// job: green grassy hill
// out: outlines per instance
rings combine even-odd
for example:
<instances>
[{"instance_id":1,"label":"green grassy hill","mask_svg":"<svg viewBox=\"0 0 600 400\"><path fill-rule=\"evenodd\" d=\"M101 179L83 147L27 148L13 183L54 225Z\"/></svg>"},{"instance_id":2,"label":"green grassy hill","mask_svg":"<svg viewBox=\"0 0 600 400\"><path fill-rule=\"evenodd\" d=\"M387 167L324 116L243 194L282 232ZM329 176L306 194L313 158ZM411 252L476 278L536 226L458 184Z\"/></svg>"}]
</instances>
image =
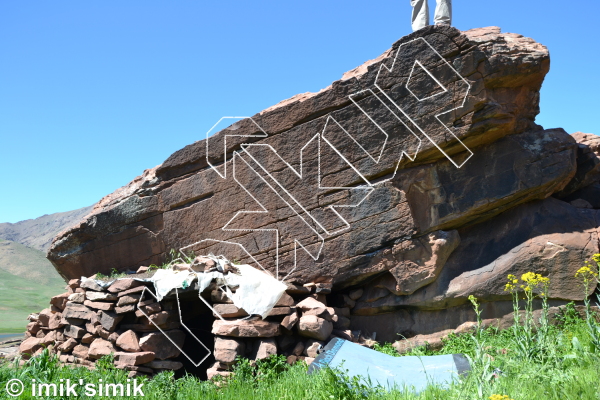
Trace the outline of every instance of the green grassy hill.
<instances>
[{"instance_id":1,"label":"green grassy hill","mask_svg":"<svg viewBox=\"0 0 600 400\"><path fill-rule=\"evenodd\" d=\"M50 297L64 292L65 283L45 256L43 252L12 241L0 240L0 333L23 332L28 322L26 318L30 313L37 312L49 306Z\"/></svg>"}]
</instances>

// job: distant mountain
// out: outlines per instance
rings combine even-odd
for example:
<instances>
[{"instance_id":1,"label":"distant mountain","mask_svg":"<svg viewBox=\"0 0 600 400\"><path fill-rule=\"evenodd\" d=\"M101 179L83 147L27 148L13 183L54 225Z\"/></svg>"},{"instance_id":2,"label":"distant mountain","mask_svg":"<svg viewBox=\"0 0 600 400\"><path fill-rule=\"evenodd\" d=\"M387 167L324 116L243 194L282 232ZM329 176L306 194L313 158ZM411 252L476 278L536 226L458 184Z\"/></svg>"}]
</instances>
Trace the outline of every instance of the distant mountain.
<instances>
[{"instance_id":1,"label":"distant mountain","mask_svg":"<svg viewBox=\"0 0 600 400\"><path fill-rule=\"evenodd\" d=\"M75 224L84 216L91 211L93 206L83 208L71 211L51 214L42 216L38 218L21 221L14 223L0 223L0 239L16 242L41 251L46 253L54 237L63 230Z\"/></svg>"},{"instance_id":2,"label":"distant mountain","mask_svg":"<svg viewBox=\"0 0 600 400\"><path fill-rule=\"evenodd\" d=\"M26 318L28 314L40 311L49 306L50 297L64 292L65 282L52 265L46 258L46 253L54 237L63 230L75 224L93 208L91 206L72 211L52 214L33 219L12 223L0 223L0 316L0 333L23 332L27 323Z\"/></svg>"}]
</instances>

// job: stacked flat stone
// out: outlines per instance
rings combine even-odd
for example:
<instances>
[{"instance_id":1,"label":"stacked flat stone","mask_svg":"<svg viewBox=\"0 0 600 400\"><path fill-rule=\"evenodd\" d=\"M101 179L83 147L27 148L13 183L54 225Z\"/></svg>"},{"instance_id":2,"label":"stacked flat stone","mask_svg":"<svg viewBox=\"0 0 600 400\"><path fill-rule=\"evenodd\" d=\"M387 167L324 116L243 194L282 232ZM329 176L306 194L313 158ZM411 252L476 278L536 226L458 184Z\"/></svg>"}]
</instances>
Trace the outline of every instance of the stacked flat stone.
<instances>
[{"instance_id":1,"label":"stacked flat stone","mask_svg":"<svg viewBox=\"0 0 600 400\"><path fill-rule=\"evenodd\" d=\"M317 350L329 340L337 336L347 340L358 341L359 333L350 331L350 306L338 307L328 307L326 295L331 294L331 285L310 283L303 286L290 285L271 312L264 320L258 316L249 316L244 310L237 307L220 291L215 290L211 294L216 319L213 324L212 332L215 336L214 352L215 362L207 371L209 379L216 375L229 376L238 356L254 360L262 359L274 354L284 354L289 364L302 360L310 364L317 355ZM352 301L349 296L356 298L363 294L360 289L343 296ZM223 319L218 318L217 312Z\"/></svg>"},{"instance_id":2,"label":"stacked flat stone","mask_svg":"<svg viewBox=\"0 0 600 400\"><path fill-rule=\"evenodd\" d=\"M46 346L53 353L57 354L61 362L71 365L81 365L93 368L95 361L106 355L114 353L116 367L129 371L129 377L135 377L143 374L150 375L163 370L178 370L184 365L172 359L180 355L180 351L158 330L158 326L181 348L186 335L181 331L177 312L172 312L176 306L172 301L156 302L152 295L140 302L141 294L145 287L144 282L131 279L119 279L106 289L91 280L86 280L82 283L79 279L71 279L66 288L67 292L53 297L50 301L51 307L29 316L30 322L27 326L26 337L19 349L24 359L40 354Z\"/></svg>"},{"instance_id":3,"label":"stacked flat stone","mask_svg":"<svg viewBox=\"0 0 600 400\"><path fill-rule=\"evenodd\" d=\"M175 302L167 298L158 303L150 293L141 298L147 283L130 278L117 280L105 289L92 280L71 279L66 288L67 292L50 298L50 307L30 316L25 340L19 347L24 359L41 353L45 346L58 356L60 361L69 365L81 365L91 368L102 356L114 353L116 367L129 371L129 376L150 375L163 370L179 370L183 363L173 360L181 354L170 338L182 349L186 336L181 327ZM284 354L290 364L303 360L309 363L316 357L318 348L334 337L364 342L359 331L350 331L350 310L363 292L361 288L341 294L331 294L331 284L309 283L302 286L290 284L275 306L264 320L259 316L250 316L242 309L236 307L230 299L213 285L208 289L214 313L202 317L211 319L214 342L205 344L212 347L216 362L206 370L209 379L216 375L228 376L238 356L258 360L274 354ZM177 269L189 269L195 265L176 265ZM328 306L328 297L339 307ZM140 267L139 273L144 272L144 267ZM170 337L165 337L159 328Z\"/></svg>"}]
</instances>

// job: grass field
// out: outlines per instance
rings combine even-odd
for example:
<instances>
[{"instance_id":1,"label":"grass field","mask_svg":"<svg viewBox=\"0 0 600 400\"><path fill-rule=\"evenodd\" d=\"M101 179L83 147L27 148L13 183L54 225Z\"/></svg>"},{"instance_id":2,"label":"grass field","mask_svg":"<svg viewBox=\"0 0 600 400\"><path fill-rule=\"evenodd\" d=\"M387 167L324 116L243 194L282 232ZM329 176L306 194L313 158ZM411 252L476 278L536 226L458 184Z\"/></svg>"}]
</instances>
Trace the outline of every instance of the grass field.
<instances>
[{"instance_id":1,"label":"grass field","mask_svg":"<svg viewBox=\"0 0 600 400\"><path fill-rule=\"evenodd\" d=\"M406 355L427 355L461 353L470 356L472 372L446 387L431 386L418 395L409 389L387 391L381 388L371 388L362 380L353 380L346 377L343 371L323 370L319 374L307 375L307 366L302 362L289 367L282 356L260 361L254 367L246 360L239 360L233 378L219 382L201 381L191 375L174 380L172 372L162 372L150 380L142 378L144 398L161 400L206 399L234 400L247 399L301 400L412 399L431 400L435 399L550 400L600 400L600 350L596 346L588 324L575 313L566 313L560 326L551 326L546 330L542 341L539 333L531 342L523 343L525 332L519 329L498 330L491 328L476 333L450 337L440 351L430 351L425 348L418 348ZM10 379L20 379L27 384L25 391L19 398L31 400L31 379L45 383L55 383L68 379L75 382L127 384L126 372L114 368L108 355L91 371L82 367L73 369L61 366L46 351L23 367L15 368L0 364L0 399L11 398L3 391ZM378 351L398 356L390 344L375 346ZM96 395L85 398L96 399L107 398ZM111 396L109 398L129 398L126 396ZM83 389L78 392L81 397L84 393ZM68 398L48 396L44 398Z\"/></svg>"},{"instance_id":2,"label":"grass field","mask_svg":"<svg viewBox=\"0 0 600 400\"><path fill-rule=\"evenodd\" d=\"M51 297L64 292L65 283L41 251L26 247L18 243L7 241L0 241L0 333L23 333L28 322L26 318L30 313L37 312L49 306L49 301Z\"/></svg>"}]
</instances>

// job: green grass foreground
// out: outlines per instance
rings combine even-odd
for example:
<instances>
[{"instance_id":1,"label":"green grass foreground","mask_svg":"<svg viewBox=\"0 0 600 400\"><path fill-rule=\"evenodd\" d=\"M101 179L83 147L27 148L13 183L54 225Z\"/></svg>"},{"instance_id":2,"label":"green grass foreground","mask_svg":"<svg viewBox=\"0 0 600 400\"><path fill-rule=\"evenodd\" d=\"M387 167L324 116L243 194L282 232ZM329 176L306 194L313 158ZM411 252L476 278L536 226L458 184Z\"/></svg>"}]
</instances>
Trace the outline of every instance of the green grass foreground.
<instances>
[{"instance_id":1,"label":"green grass foreground","mask_svg":"<svg viewBox=\"0 0 600 400\"><path fill-rule=\"evenodd\" d=\"M175 380L171 372L162 372L150 380L142 378L144 398L161 400L178 399L291 399L295 400L306 399L486 399L540 399L573 400L600 399L600 352L596 346L587 322L579 317L572 307L568 307L558 326L548 326L544 334L543 344L537 332L530 343L523 344L523 327L501 331L491 327L474 334L450 335L441 351L431 351L423 347L415 349L406 355L426 355L464 353L471 358L472 372L445 388L433 386L416 396L410 389L387 392L379 388L369 388L364 380L353 380L346 377L342 371L324 370L317 374L308 375L306 364L286 365L284 356L272 357L253 366L246 360L239 360L234 377L219 382L201 381L191 375ZM70 398L66 396L31 396L31 379L45 383L59 383L60 379L90 383L127 383L127 373L113 367L110 357L106 357L97 363L97 369L92 371L82 367L72 368L62 366L45 350L42 355L31 359L25 366L17 368L6 363L0 365L0 398L9 399L5 388L10 379L20 379L26 384L22 399L43 398ZM376 350L398 356L390 344L376 345ZM78 390L79 398L129 398L116 396L85 396L84 390Z\"/></svg>"}]
</instances>

